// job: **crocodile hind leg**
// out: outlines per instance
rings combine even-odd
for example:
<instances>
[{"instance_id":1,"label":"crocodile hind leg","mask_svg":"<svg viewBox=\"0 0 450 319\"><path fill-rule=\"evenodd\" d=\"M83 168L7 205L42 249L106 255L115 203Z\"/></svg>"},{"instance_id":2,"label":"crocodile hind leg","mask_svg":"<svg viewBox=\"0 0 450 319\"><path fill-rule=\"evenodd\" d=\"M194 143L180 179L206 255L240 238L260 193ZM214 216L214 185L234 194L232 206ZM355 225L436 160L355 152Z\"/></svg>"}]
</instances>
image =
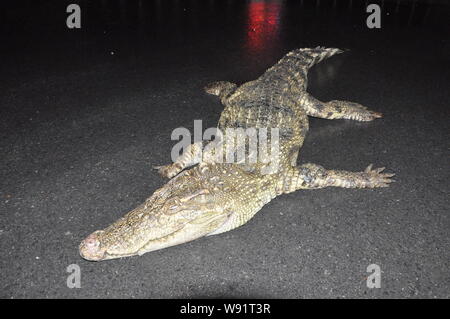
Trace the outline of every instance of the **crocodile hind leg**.
<instances>
[{"instance_id":1,"label":"crocodile hind leg","mask_svg":"<svg viewBox=\"0 0 450 319\"><path fill-rule=\"evenodd\" d=\"M354 188L365 188L388 187L393 180L391 178L396 174L390 173L382 173L385 167L381 168L372 169L372 164L367 167L364 172L352 172L340 170L328 170L317 164L308 163L294 168L291 177L285 180L284 191L287 193L302 189L315 189L333 186L333 187Z\"/></svg>"},{"instance_id":2,"label":"crocodile hind leg","mask_svg":"<svg viewBox=\"0 0 450 319\"><path fill-rule=\"evenodd\" d=\"M218 82L213 82L205 86L204 89L208 94L216 95L217 96L221 99L222 103L226 102L227 98L236 90L237 86L235 83L224 81L216 81Z\"/></svg>"},{"instance_id":3,"label":"crocodile hind leg","mask_svg":"<svg viewBox=\"0 0 450 319\"><path fill-rule=\"evenodd\" d=\"M371 121L377 118L381 118L382 114L368 109L360 104L354 102L334 100L327 102L322 102L310 95L305 95L305 98L300 102L309 116L327 119L348 119L360 121Z\"/></svg>"}]
</instances>

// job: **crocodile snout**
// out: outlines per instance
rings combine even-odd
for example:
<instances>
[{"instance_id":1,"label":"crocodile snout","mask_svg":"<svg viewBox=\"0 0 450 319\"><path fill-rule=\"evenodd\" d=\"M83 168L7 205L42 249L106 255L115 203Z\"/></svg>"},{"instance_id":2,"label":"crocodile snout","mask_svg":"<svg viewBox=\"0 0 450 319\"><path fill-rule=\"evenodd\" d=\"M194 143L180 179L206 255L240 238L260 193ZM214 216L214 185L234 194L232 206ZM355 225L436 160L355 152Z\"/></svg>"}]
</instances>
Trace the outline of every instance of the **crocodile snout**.
<instances>
[{"instance_id":1,"label":"crocodile snout","mask_svg":"<svg viewBox=\"0 0 450 319\"><path fill-rule=\"evenodd\" d=\"M81 256L82 257L87 260L93 261L97 261L102 260L105 256L106 249L102 248L98 235L101 231L96 231L90 235L85 239L82 241L79 247L79 252Z\"/></svg>"}]
</instances>

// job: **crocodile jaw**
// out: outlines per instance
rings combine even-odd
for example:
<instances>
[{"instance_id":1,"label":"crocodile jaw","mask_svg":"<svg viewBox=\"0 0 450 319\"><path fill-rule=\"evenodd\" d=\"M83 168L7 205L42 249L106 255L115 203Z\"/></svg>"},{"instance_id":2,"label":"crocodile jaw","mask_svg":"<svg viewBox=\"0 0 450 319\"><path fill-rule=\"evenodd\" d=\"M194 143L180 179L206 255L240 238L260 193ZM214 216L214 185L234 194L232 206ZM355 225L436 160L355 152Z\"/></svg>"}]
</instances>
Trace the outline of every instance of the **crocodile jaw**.
<instances>
[{"instance_id":1,"label":"crocodile jaw","mask_svg":"<svg viewBox=\"0 0 450 319\"><path fill-rule=\"evenodd\" d=\"M228 220L232 212L227 208L230 201L224 202L217 200L224 196L220 191L210 191L203 182L204 175L198 174L194 171L183 173L174 178L156 192L142 204L134 209L105 229L96 231L84 239L79 246L79 253L85 259L92 261L98 261L138 255L187 242L207 235L217 230Z\"/></svg>"}]
</instances>

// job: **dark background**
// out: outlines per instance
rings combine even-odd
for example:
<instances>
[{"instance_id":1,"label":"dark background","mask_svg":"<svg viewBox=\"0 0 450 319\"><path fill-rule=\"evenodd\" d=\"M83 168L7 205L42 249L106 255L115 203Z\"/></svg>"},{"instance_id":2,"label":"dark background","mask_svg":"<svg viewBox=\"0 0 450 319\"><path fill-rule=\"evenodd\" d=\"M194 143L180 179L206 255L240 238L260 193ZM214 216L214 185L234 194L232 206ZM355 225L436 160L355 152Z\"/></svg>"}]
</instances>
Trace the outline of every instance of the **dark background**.
<instances>
[{"instance_id":1,"label":"dark background","mask_svg":"<svg viewBox=\"0 0 450 319\"><path fill-rule=\"evenodd\" d=\"M382 29L367 29L366 1L159 1L3 1L0 5L0 215L0 298L46 297L277 297L281 298L316 297L417 297L424 298L449 297L449 171L448 167L450 46L449 41L449 8L446 1L369 1L382 5ZM396 183L387 189L353 190L334 188L285 194L264 207L249 223L233 231L137 257L94 263L79 258L78 243L93 230L104 228L145 199L165 182L151 167L170 162L171 131L179 126L193 129L194 119L202 119L204 129L214 126L223 107L217 99L204 93L201 87L213 80L228 80L240 83L256 78L292 48L320 46L351 49L316 66L309 73L309 91L321 100L344 99L359 102L386 115L384 119L368 123L311 119L311 129L300 153L299 162L315 162L329 168L361 170L371 162L397 174ZM382 268L382 289L366 288L366 267L374 262ZM77 2L82 10L81 30L66 28L67 4ZM68 289L66 266L77 263L81 268L81 289Z\"/></svg>"}]
</instances>

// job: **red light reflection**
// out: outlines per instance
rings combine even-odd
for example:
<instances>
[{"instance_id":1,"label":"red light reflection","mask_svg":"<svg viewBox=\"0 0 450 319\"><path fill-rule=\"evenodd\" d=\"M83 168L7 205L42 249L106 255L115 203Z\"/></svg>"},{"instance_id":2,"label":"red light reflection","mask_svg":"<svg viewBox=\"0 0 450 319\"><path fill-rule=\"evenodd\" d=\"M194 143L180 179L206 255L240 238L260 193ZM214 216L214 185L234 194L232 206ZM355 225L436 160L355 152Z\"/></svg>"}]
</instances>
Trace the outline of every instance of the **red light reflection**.
<instances>
[{"instance_id":1,"label":"red light reflection","mask_svg":"<svg viewBox=\"0 0 450 319\"><path fill-rule=\"evenodd\" d=\"M274 39L278 31L279 23L280 4L275 2L258 2L251 1L248 6L248 19L247 42L246 42L248 49L254 52L259 52L266 48Z\"/></svg>"}]
</instances>

